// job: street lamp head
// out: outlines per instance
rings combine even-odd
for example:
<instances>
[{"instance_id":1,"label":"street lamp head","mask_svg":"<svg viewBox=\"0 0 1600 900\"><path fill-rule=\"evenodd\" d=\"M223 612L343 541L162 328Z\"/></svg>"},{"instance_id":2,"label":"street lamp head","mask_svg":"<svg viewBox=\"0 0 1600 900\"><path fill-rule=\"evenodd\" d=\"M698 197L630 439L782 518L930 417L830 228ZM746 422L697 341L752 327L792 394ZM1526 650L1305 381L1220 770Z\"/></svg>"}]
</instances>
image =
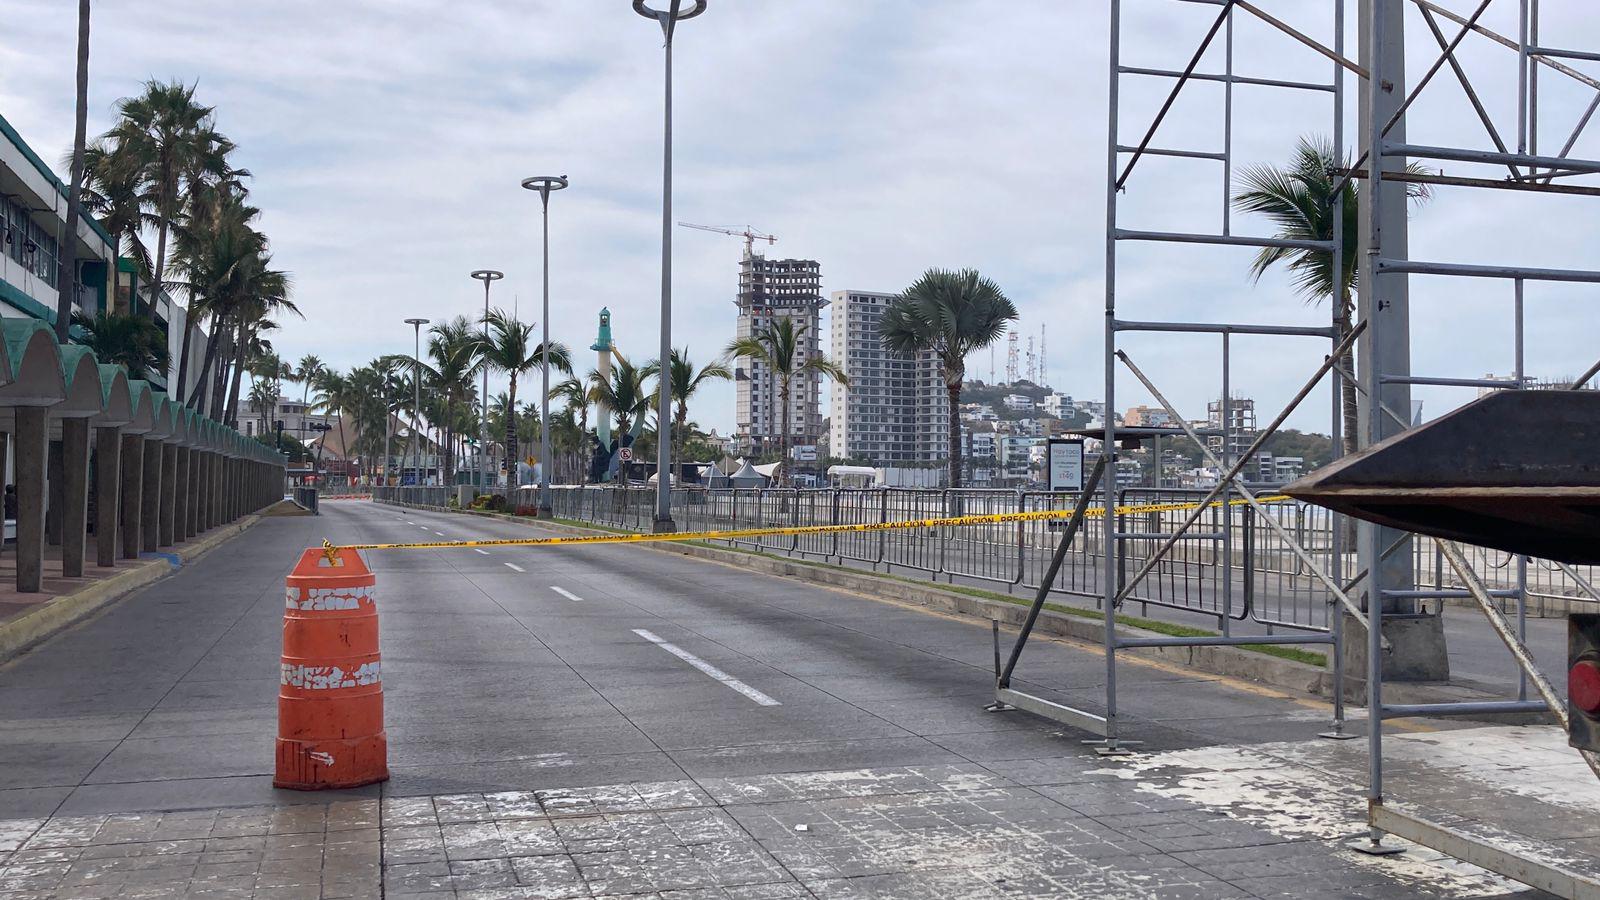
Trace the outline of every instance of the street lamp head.
<instances>
[{"instance_id":1,"label":"street lamp head","mask_svg":"<svg viewBox=\"0 0 1600 900\"><path fill-rule=\"evenodd\" d=\"M428 324L431 320L424 318L408 318L404 320L407 324L412 324L417 327L423 324Z\"/></svg>"},{"instance_id":2,"label":"street lamp head","mask_svg":"<svg viewBox=\"0 0 1600 900\"><path fill-rule=\"evenodd\" d=\"M633 8L639 15L658 21L664 21L669 17L675 16L674 21L683 21L699 15L705 11L708 0L693 0L694 7L686 12L682 11L680 6L681 0L671 0L669 10L655 10L648 6L645 0L633 0Z\"/></svg>"},{"instance_id":3,"label":"street lamp head","mask_svg":"<svg viewBox=\"0 0 1600 900\"><path fill-rule=\"evenodd\" d=\"M476 270L470 273L471 278L482 281L486 283L502 279L504 278L504 273L496 270L491 270L483 269L481 270Z\"/></svg>"},{"instance_id":4,"label":"street lamp head","mask_svg":"<svg viewBox=\"0 0 1600 900\"><path fill-rule=\"evenodd\" d=\"M545 194L568 187L568 178L565 174L556 176L534 176L526 178L521 181L521 186L525 189L536 191Z\"/></svg>"}]
</instances>

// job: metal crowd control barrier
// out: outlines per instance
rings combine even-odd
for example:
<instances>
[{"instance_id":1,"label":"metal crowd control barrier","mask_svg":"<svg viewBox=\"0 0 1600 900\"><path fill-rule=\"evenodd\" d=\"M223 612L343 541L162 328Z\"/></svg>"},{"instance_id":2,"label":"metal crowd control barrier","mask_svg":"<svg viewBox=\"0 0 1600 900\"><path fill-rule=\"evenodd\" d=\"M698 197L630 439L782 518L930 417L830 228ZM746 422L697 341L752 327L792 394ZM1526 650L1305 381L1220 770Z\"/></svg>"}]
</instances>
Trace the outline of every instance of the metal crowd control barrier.
<instances>
[{"instance_id":1,"label":"metal crowd control barrier","mask_svg":"<svg viewBox=\"0 0 1600 900\"><path fill-rule=\"evenodd\" d=\"M1148 616L1160 610L1192 615L1229 631L1244 622L1267 634L1282 630L1319 633L1329 630L1329 592L1252 508L1235 506L1228 524L1218 508L1208 509L1193 531L1209 535L1173 548L1127 599L1128 611ZM1034 591L1045 576L1059 531L1048 521L1029 521L944 529L773 536L725 541L729 546L898 574L915 574L946 583L964 582L1010 592ZM959 510L979 514L1072 509L1076 493L982 489L681 489L672 491L673 518L683 530L737 529L770 526L860 524L941 517ZM649 531L653 522L653 491L647 487L552 486L552 511L556 518L608 528ZM1101 602L1104 545L1104 520L1089 519L1050 585L1051 594ZM1541 608L1559 614L1570 608L1600 610L1575 579L1553 563L1535 560L1529 566L1530 592ZM1333 553L1333 516L1324 509L1297 502L1265 507L1312 554L1325 560ZM1415 554L1416 582L1448 590L1467 591L1430 539L1418 539ZM445 508L456 493L452 487L372 487L374 499ZM1517 583L1514 556L1467 547L1489 587L1507 591ZM1180 505L1200 500L1205 490L1130 488L1118 491L1119 506ZM1165 533L1174 530L1186 513L1177 509L1119 516L1117 533ZM1118 570L1120 583L1145 563L1153 541L1124 540ZM536 506L536 488L499 489L508 511ZM1596 567L1570 567L1591 584L1600 580ZM1232 529L1232 554L1223 555L1223 528ZM1348 551L1342 568L1354 572L1354 551Z\"/></svg>"},{"instance_id":2,"label":"metal crowd control barrier","mask_svg":"<svg viewBox=\"0 0 1600 900\"><path fill-rule=\"evenodd\" d=\"M293 489L293 502L315 515L319 514L318 508L319 490L315 487L300 486Z\"/></svg>"}]
</instances>

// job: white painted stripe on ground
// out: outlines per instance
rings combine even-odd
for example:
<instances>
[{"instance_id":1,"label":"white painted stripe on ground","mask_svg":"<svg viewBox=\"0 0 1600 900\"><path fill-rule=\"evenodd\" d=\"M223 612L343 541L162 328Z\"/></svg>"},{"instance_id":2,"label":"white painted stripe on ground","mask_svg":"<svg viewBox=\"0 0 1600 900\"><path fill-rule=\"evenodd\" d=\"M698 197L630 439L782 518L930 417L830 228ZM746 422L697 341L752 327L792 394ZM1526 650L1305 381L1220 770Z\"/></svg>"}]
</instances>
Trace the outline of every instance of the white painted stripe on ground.
<instances>
[{"instance_id":1,"label":"white painted stripe on ground","mask_svg":"<svg viewBox=\"0 0 1600 900\"><path fill-rule=\"evenodd\" d=\"M513 570L519 572L525 572L526 570L519 566L513 563L507 562L503 564Z\"/></svg>"},{"instance_id":2,"label":"white painted stripe on ground","mask_svg":"<svg viewBox=\"0 0 1600 900\"><path fill-rule=\"evenodd\" d=\"M445 536L443 532L435 530L434 533L437 535L441 536Z\"/></svg>"},{"instance_id":3,"label":"white painted stripe on ground","mask_svg":"<svg viewBox=\"0 0 1600 900\"><path fill-rule=\"evenodd\" d=\"M664 649L707 675L740 693L760 705L767 706L778 706L780 702L724 672L716 667L675 645L666 641L647 629L633 629L634 633Z\"/></svg>"},{"instance_id":4,"label":"white painted stripe on ground","mask_svg":"<svg viewBox=\"0 0 1600 900\"><path fill-rule=\"evenodd\" d=\"M490 555L489 552L478 548L473 548L475 552L476 552L482 555Z\"/></svg>"},{"instance_id":5,"label":"white painted stripe on ground","mask_svg":"<svg viewBox=\"0 0 1600 900\"><path fill-rule=\"evenodd\" d=\"M550 589L568 599L575 602L583 602L583 598L576 595L558 586L551 585Z\"/></svg>"}]
</instances>

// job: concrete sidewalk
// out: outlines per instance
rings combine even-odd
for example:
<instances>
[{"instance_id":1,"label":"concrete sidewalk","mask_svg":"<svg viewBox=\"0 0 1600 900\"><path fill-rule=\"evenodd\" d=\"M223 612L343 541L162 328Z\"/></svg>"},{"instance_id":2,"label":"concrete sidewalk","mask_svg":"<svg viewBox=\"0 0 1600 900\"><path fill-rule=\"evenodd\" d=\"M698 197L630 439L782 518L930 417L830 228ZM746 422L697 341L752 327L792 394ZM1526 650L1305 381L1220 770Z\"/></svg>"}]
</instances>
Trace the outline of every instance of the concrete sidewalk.
<instances>
[{"instance_id":1,"label":"concrete sidewalk","mask_svg":"<svg viewBox=\"0 0 1600 900\"><path fill-rule=\"evenodd\" d=\"M299 550L328 536L337 542L526 536L517 524L359 504L328 504L320 518L266 520L228 546L0 670L0 898L145 896L880 897L1467 897L1515 892L1517 885L1423 851L1379 861L1344 850L1343 839L1359 830L1365 742L1318 742L1328 709L1314 700L1147 663L1122 669L1129 736L1148 741L1134 757L1104 761L1079 743L1086 736L1019 713L987 714L991 651L985 626L732 568L630 547L506 548L368 554L378 576L392 781L336 797L270 789L283 576ZM1436 724L1402 721L1389 745L1392 797L1476 827L1515 831L1565 863L1595 871L1600 789L1548 728L1432 730ZM1032 692L1092 704L1104 667L1093 649L1050 640L1031 647L1018 674Z\"/></svg>"}]
</instances>

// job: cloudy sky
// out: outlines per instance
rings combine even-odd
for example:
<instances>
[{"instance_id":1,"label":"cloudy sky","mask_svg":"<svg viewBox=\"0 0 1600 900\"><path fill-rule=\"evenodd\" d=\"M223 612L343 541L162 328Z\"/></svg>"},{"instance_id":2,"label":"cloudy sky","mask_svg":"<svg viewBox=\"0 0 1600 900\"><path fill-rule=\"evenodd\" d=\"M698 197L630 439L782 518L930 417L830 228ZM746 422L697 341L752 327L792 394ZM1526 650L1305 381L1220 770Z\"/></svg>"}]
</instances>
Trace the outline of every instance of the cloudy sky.
<instances>
[{"instance_id":1,"label":"cloudy sky","mask_svg":"<svg viewBox=\"0 0 1600 900\"><path fill-rule=\"evenodd\" d=\"M623 350L652 357L658 340L662 52L659 30L622 0L235 0L99 1L92 36L90 133L107 128L116 103L150 77L191 81L239 149L279 265L291 271L304 321L288 321L274 340L285 357L314 353L340 368L411 347L405 318L474 314L483 301L470 269L503 269L493 302L538 318L537 198L517 187L525 175L567 173L573 188L552 198L552 336L578 348L591 342L596 310L609 305ZM771 254L819 259L826 289L900 290L928 266L975 267L997 280L1019 306L1024 336L1049 327L1049 382L1078 397L1102 397L1107 16L1101 0L718 0L677 34L675 219L767 231L780 237ZM1414 258L1594 268L1595 200L1446 190L1412 215ZM1125 318L1322 324L1327 310L1307 306L1278 278L1248 280L1249 250L1125 244L1120 254L1119 311ZM70 147L75 4L64 0L0 0L0 111L47 160ZM1510 283L1413 279L1415 370L1454 377L1508 372L1512 363ZM739 239L675 228L675 339L699 362L715 356L732 335ZM1224 180L1216 161L1146 158L1121 196L1121 221L1129 227L1202 231L1220 227ZM1594 287L1529 286L1528 372L1549 378L1579 372L1596 356ZM1283 160L1299 135L1331 133L1328 97L1241 86L1235 93L1233 151L1240 166ZM1181 69L1216 11L1204 4L1127 0L1123 63ZM1219 391L1216 339L1140 336L1125 345L1191 418ZM1235 340L1234 390L1259 399L1265 419L1318 363L1324 348L1303 340ZM1235 58L1241 75L1328 81L1331 64L1240 13ZM1409 126L1413 142L1491 146L1447 68L1416 104ZM1473 35L1460 54L1503 136L1516 140L1516 54ZM1214 152L1222 146L1222 87L1195 83L1182 96L1155 144ZM1538 148L1556 152L1595 91L1547 69L1539 78ZM1586 0L1544 0L1544 44L1595 49L1600 25ZM1169 83L1124 78L1121 142L1137 143ZM1331 2L1266 4L1296 26L1327 35ZM732 387L718 387L698 403L692 418L725 432L733 425ZM1413 78L1431 63L1437 47L1413 9L1407 22ZM1496 0L1482 22L1514 35L1517 3ZM1433 415L1466 398L1460 390L1419 393ZM1292 423L1325 432L1326 395ZM1600 139L1585 135L1573 155L1600 158ZM1147 399L1123 377L1118 408ZM1266 224L1235 216L1235 233L1265 233ZM977 378L990 373L986 352L969 361ZM1221 70L1220 46L1200 70ZM1496 174L1447 163L1451 174Z\"/></svg>"}]
</instances>

